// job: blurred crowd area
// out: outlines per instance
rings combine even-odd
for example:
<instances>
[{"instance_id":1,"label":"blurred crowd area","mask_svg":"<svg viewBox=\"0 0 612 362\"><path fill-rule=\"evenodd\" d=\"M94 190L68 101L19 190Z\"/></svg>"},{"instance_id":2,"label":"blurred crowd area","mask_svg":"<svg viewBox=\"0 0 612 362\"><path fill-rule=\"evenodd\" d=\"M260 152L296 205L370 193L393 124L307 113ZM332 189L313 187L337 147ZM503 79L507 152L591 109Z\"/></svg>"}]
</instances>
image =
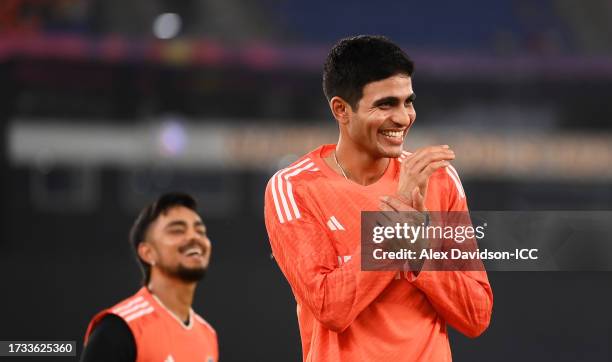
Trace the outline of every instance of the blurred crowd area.
<instances>
[{"instance_id":1,"label":"blurred crowd area","mask_svg":"<svg viewBox=\"0 0 612 362\"><path fill-rule=\"evenodd\" d=\"M425 3L390 1L377 2L344 0L331 2L317 0L306 2L274 0L257 0L245 2L237 0L211 1L134 0L127 3L117 0L7 0L2 2L1 31L11 34L78 34L86 36L116 35L141 38L151 37L152 27L159 14L172 13L180 17L180 38L205 38L225 43L244 44L259 42L294 45L304 42L318 44L332 42L354 30L363 33L381 33L411 47L442 50L476 50L504 54L523 52L543 54L609 54L612 50L609 40L612 34L612 26L609 22L612 4L606 0L579 2L568 0L500 0L495 2L476 0L466 4L445 0L436 0Z\"/></svg>"},{"instance_id":2,"label":"blurred crowd area","mask_svg":"<svg viewBox=\"0 0 612 362\"><path fill-rule=\"evenodd\" d=\"M211 275L196 306L219 331L223 360L295 360L300 353L292 295L270 256L263 220L263 191L271 174L320 144L336 142L337 128L321 89L322 65L329 49L339 38L359 34L383 34L398 43L414 59L417 120L405 144L408 151L429 144L450 144L457 153L456 164L472 210L600 210L612 207L612 4L609 0L384 1L178 0L1 0L0 5L0 177L3 217L0 221L0 273L20 276L3 280L6 291L26 298L5 298L1 309L14 312L1 317L0 340L52 337L79 340L89 318L96 311L128 295L140 279L127 244L127 231L137 211L164 190L185 190L198 197L214 246ZM459 360L517 360L525 349L542 358L596 360L604 353L583 341L600 346L609 333L599 314L567 316L564 308L594 310L587 298L562 293L569 285L588 294L599 290L598 304L610 299L600 286L610 281L606 275L567 276L562 281L542 275L495 275L491 282L500 296L490 336L476 342L456 341L452 348ZM268 325L278 348L267 348L252 326ZM30 286L36 285L38 295L48 296L47 309L72 311L53 314L41 310ZM25 311L46 324L37 331L23 323ZM592 330L591 338L575 337L571 330ZM557 312L571 319L557 328ZM515 325L527 316L534 322L528 327ZM538 300L517 298L524 293L538 295ZM75 285L94 297L82 298Z\"/></svg>"},{"instance_id":3,"label":"blurred crowd area","mask_svg":"<svg viewBox=\"0 0 612 362\"><path fill-rule=\"evenodd\" d=\"M448 143L458 149L457 165L462 175L477 208L606 208L612 199L610 187L612 156L612 102L612 4L608 1L528 0L476 1L466 4L445 0L427 2L279 1L185 1L7 0L0 4L0 67L3 125L7 169L28 181L18 182L32 205L81 205L83 210L93 210L105 192L104 172L117 172L129 194L144 195L134 205L163 189L188 186L195 192L213 197L220 190L235 198L219 216L245 212L260 213L261 191L270 173L323 142L335 142L335 125L321 90L321 68L328 49L341 37L365 33L384 34L401 45L416 63L417 122L405 147L410 150L432 143Z\"/></svg>"}]
</instances>

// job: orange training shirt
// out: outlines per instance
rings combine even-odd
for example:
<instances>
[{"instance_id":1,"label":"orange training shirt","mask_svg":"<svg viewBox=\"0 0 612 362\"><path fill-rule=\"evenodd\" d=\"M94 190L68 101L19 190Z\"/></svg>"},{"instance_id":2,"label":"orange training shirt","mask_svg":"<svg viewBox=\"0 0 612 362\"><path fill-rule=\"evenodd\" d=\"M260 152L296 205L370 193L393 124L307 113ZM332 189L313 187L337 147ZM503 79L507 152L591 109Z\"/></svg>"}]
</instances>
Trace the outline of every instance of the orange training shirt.
<instances>
[{"instance_id":1,"label":"orange training shirt","mask_svg":"<svg viewBox=\"0 0 612 362\"><path fill-rule=\"evenodd\" d=\"M108 314L113 314L122 318L128 325L134 337L137 354L136 361L142 362L147 361L173 361L218 362L218 346L216 332L204 319L191 310L188 326L186 325L164 306L159 299L149 292L147 288L143 287L135 294L112 307L101 312L94 317L87 328L85 339L85 344L99 321Z\"/></svg>"},{"instance_id":2,"label":"orange training shirt","mask_svg":"<svg viewBox=\"0 0 612 362\"><path fill-rule=\"evenodd\" d=\"M412 272L400 274L394 271L360 271L360 211L379 211L379 196L396 194L401 159L393 159L381 179L371 185L363 186L347 180L329 167L323 160L333 152L335 145L324 145L304 156L290 166L277 172L268 183L265 196L265 221L274 257L290 285L297 302L297 312L304 361L452 361L446 324L473 338L483 332L489 324L492 308L493 298L486 271L421 271L416 277ZM450 166L434 173L429 181L426 205L430 211L468 211L464 192L455 169Z\"/></svg>"}]
</instances>

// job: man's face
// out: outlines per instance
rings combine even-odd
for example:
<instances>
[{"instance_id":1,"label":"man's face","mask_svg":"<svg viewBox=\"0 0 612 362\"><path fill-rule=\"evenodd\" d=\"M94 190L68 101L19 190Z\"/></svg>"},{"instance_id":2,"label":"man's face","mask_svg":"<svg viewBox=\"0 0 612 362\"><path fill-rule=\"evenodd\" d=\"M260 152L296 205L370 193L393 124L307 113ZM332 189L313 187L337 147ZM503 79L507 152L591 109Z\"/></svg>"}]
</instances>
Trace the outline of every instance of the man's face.
<instances>
[{"instance_id":1,"label":"man's face","mask_svg":"<svg viewBox=\"0 0 612 362\"><path fill-rule=\"evenodd\" d=\"M349 112L350 118L347 128L348 134L353 144L377 158L388 157L397 157L401 155L404 138L416 118L416 114L413 103L414 97L411 80L408 75L398 74L382 80L366 84L363 89L363 96L359 101L357 107Z\"/></svg>"},{"instance_id":2,"label":"man's face","mask_svg":"<svg viewBox=\"0 0 612 362\"><path fill-rule=\"evenodd\" d=\"M208 266L211 252L211 243L206 233L206 228L198 214L191 209L181 206L176 206L159 215L149 228L146 242L150 244L152 251L152 256L155 262L154 266L168 276L175 277L185 281L196 281L201 279L204 275Z\"/></svg>"}]
</instances>

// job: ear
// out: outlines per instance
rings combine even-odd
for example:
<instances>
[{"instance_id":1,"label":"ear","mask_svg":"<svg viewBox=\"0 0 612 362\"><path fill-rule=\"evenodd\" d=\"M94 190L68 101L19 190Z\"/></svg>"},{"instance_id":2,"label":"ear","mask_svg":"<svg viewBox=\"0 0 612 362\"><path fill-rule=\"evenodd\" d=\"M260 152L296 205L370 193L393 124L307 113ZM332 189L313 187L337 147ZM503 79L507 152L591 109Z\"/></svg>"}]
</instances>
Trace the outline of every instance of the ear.
<instances>
[{"instance_id":1,"label":"ear","mask_svg":"<svg viewBox=\"0 0 612 362\"><path fill-rule=\"evenodd\" d=\"M350 105L343 99L341 97L335 96L329 102L332 113L335 119L341 124L345 124L349 122L351 113L352 113L352 109Z\"/></svg>"},{"instance_id":2,"label":"ear","mask_svg":"<svg viewBox=\"0 0 612 362\"><path fill-rule=\"evenodd\" d=\"M139 243L137 251L140 258L150 265L150 266L154 266L156 262L156 255L155 251L152 246L149 242L143 242Z\"/></svg>"}]
</instances>

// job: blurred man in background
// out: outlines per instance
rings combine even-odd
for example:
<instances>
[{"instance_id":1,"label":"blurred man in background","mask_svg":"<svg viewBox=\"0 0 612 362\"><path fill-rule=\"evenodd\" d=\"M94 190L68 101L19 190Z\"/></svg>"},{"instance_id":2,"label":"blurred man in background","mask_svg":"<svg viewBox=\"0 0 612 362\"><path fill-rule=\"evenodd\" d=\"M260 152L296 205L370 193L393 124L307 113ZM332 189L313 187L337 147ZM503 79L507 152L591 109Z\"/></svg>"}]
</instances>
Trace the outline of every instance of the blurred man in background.
<instances>
[{"instance_id":1,"label":"blurred man in background","mask_svg":"<svg viewBox=\"0 0 612 362\"><path fill-rule=\"evenodd\" d=\"M412 83L413 63L398 46L381 36L360 36L342 40L331 51L324 66L323 85L333 116L338 122L340 134L336 145L323 145L274 175L267 185L265 207L265 220L274 256L291 286L297 301L297 310L304 361L451 361L451 354L447 331L447 323L471 338L479 335L488 327L492 309L492 292L485 271L431 271L415 269L398 277L397 271L367 272L361 271L360 238L360 211L468 211L465 194L455 170L448 162L456 157L447 145L426 147L413 153L403 152L403 141L416 117Z\"/></svg>"},{"instance_id":2,"label":"blurred man in background","mask_svg":"<svg viewBox=\"0 0 612 362\"><path fill-rule=\"evenodd\" d=\"M216 332L206 321L191 309L194 294L198 281L204 277L210 260L211 244L206 233L206 227L197 213L197 203L190 195L179 193L163 194L159 199L142 210L130 231L130 239L143 271L145 285L134 295L96 315L90 323L85 336L85 346L82 361L180 361L214 362L218 360L218 346Z\"/></svg>"}]
</instances>

